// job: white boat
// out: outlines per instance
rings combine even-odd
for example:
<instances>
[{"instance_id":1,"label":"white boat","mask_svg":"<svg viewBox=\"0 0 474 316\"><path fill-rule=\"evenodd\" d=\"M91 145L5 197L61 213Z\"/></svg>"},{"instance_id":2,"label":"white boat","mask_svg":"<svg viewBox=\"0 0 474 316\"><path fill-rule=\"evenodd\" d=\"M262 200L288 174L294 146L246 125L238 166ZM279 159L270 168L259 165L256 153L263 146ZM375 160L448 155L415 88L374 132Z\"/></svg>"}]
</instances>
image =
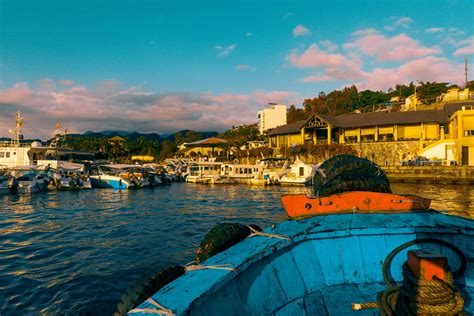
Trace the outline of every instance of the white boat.
<instances>
[{"instance_id":1,"label":"white boat","mask_svg":"<svg viewBox=\"0 0 474 316\"><path fill-rule=\"evenodd\" d=\"M223 164L221 167L221 175L237 181L238 182L247 182L251 179L255 178L260 173L261 175L266 167L262 164Z\"/></svg>"},{"instance_id":2,"label":"white boat","mask_svg":"<svg viewBox=\"0 0 474 316\"><path fill-rule=\"evenodd\" d=\"M149 186L148 179L145 179L141 170L141 166L126 164L110 164L99 166L99 174L90 176L92 187L103 188L128 189Z\"/></svg>"},{"instance_id":3,"label":"white boat","mask_svg":"<svg viewBox=\"0 0 474 316\"><path fill-rule=\"evenodd\" d=\"M13 168L17 166L31 165L35 164L35 161L39 159L44 159L47 149L43 147L41 143L35 141L30 144L26 144L19 142L23 137L21 129L23 122L20 112L17 112L16 119L16 127L12 130L8 130L12 135L11 141L0 143L0 165L5 166L8 168Z\"/></svg>"},{"instance_id":4,"label":"white boat","mask_svg":"<svg viewBox=\"0 0 474 316\"><path fill-rule=\"evenodd\" d=\"M62 161L52 160L40 160L36 162L40 166L44 166L54 171L53 183L58 190L71 190L88 189L92 188L88 175L84 174L85 168L83 164Z\"/></svg>"},{"instance_id":5,"label":"white boat","mask_svg":"<svg viewBox=\"0 0 474 316\"><path fill-rule=\"evenodd\" d=\"M294 163L290 166L290 170L287 174L283 175L279 181L281 184L298 185L309 185L311 182L313 177L317 171L319 165L315 165L307 164L297 158Z\"/></svg>"},{"instance_id":6,"label":"white boat","mask_svg":"<svg viewBox=\"0 0 474 316\"><path fill-rule=\"evenodd\" d=\"M266 185L272 185L280 183L280 179L290 171L288 167L288 159L284 158L264 158L256 162L261 165L265 168L260 172L253 178L250 181L251 184Z\"/></svg>"},{"instance_id":7,"label":"white boat","mask_svg":"<svg viewBox=\"0 0 474 316\"><path fill-rule=\"evenodd\" d=\"M210 162L204 161L206 162L202 162L192 163L187 167L185 179L186 182L195 183L206 183L210 184L217 183L224 178L221 174L221 168L224 163L218 162Z\"/></svg>"},{"instance_id":8,"label":"white boat","mask_svg":"<svg viewBox=\"0 0 474 316\"><path fill-rule=\"evenodd\" d=\"M14 181L17 185L17 189L18 193L34 193L45 192L48 190L48 186L51 180L48 176L48 170L34 165L30 165L28 166L21 166L13 168L11 174L14 179Z\"/></svg>"}]
</instances>

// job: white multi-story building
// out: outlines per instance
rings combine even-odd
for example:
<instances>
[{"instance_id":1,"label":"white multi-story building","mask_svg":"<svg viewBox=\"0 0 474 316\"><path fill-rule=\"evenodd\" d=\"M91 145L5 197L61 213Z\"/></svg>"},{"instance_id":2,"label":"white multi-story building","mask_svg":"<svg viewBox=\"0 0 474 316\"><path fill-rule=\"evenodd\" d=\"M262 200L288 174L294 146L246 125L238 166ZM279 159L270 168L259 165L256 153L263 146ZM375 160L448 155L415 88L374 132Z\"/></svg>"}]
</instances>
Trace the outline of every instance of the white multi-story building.
<instances>
[{"instance_id":1,"label":"white multi-story building","mask_svg":"<svg viewBox=\"0 0 474 316\"><path fill-rule=\"evenodd\" d=\"M264 109L258 112L258 119L259 133L261 134L270 129L274 128L278 126L285 125L287 124L287 109L286 105L270 103Z\"/></svg>"}]
</instances>

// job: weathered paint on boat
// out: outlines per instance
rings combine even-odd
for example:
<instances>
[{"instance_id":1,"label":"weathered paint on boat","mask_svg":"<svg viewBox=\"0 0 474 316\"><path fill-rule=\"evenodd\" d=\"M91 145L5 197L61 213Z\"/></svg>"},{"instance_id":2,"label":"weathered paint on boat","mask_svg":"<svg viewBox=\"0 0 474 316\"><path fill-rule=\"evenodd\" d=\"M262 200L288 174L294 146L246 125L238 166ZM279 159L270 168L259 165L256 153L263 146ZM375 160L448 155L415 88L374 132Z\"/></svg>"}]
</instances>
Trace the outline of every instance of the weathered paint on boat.
<instances>
[{"instance_id":1,"label":"weathered paint on boat","mask_svg":"<svg viewBox=\"0 0 474 316\"><path fill-rule=\"evenodd\" d=\"M320 198L310 197L304 194L282 195L281 200L286 212L289 217L301 217L325 214L361 212L406 212L414 210L427 210L430 206L431 200L414 195L401 195L386 193L359 191L352 191Z\"/></svg>"},{"instance_id":2,"label":"weathered paint on boat","mask_svg":"<svg viewBox=\"0 0 474 316\"><path fill-rule=\"evenodd\" d=\"M245 240L206 261L205 265L229 264L235 271L212 269L190 271L151 296L154 300L177 315L379 315L378 309L355 311L351 310L351 303L370 302L375 300L378 292L385 289L382 273L382 263L391 251L402 244L418 238L432 237L452 243L463 251L468 260L466 272L456 280L456 285L465 298L465 310L473 313L474 277L474 220L442 214L434 211L416 213L380 214L343 214L319 216L296 221L287 221L265 232L289 236L291 240L256 236ZM401 267L407 257L406 250L429 246L447 256L450 265L454 271L459 267L460 261L453 251L435 244L420 244L411 247L395 256L392 265L392 274L395 280L402 280ZM156 308L148 302L144 302L138 308ZM142 313L131 313L128 315L146 315Z\"/></svg>"}]
</instances>

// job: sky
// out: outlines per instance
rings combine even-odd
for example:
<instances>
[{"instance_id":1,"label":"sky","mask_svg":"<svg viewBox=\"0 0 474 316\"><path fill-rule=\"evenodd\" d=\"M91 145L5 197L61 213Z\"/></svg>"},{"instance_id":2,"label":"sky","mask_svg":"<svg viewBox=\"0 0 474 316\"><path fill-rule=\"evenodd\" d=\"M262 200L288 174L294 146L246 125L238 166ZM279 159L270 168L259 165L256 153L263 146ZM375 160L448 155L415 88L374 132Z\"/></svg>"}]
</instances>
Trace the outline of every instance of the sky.
<instances>
[{"instance_id":1,"label":"sky","mask_svg":"<svg viewBox=\"0 0 474 316\"><path fill-rule=\"evenodd\" d=\"M468 58L469 80L473 80L474 62L474 2L453 0L407 1L295 1L245 0L237 1L67 0L0 0L0 135L8 136L8 129L13 127L15 112L21 110L26 123L24 131L26 137L49 137L58 122L71 133L110 130L169 133L184 129L200 131L223 131L235 125L256 123L258 111L271 101L300 107L304 99L317 96L320 91L328 92L355 84L359 90L387 90L395 85L421 81L464 83L464 58Z\"/></svg>"}]
</instances>

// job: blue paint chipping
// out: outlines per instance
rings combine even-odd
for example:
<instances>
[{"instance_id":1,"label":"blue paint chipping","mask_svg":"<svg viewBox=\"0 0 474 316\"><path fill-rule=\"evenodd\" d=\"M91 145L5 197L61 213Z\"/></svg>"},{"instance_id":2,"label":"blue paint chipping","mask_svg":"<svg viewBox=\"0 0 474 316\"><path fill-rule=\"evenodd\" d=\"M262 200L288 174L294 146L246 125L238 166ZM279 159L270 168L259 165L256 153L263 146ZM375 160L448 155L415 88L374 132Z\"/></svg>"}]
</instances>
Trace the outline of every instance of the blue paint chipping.
<instances>
[{"instance_id":1,"label":"blue paint chipping","mask_svg":"<svg viewBox=\"0 0 474 316\"><path fill-rule=\"evenodd\" d=\"M273 229L268 229L264 232L289 236L293 241L262 236L248 238L223 252L207 260L203 265L231 264L237 271L213 270L209 269L188 272L153 295L155 300L178 315L317 315L378 315L378 309L355 311L351 310L351 304L376 301L377 293L385 289L382 273L382 265L387 255L395 248L411 240L430 237L448 241L462 250L468 260L466 273L454 281L465 299L465 311L473 313L472 298L474 294L474 220L429 211L416 213L392 214L346 214L321 216L295 221L285 221ZM392 265L392 275L398 282L402 279L401 266L409 249L429 248L437 250L446 255L453 271L459 267L460 261L452 250L433 244L418 244L403 251L394 258ZM144 302L137 308L153 308L148 302Z\"/></svg>"}]
</instances>

